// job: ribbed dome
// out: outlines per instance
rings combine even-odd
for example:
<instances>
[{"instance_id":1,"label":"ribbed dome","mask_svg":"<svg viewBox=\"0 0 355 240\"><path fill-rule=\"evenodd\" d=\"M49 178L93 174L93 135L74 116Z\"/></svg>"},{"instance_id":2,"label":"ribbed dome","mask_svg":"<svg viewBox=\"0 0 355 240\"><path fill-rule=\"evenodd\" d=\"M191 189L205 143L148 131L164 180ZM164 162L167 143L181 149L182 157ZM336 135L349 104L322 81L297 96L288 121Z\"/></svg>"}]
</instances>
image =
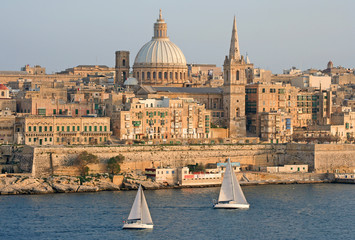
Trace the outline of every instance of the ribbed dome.
<instances>
[{"instance_id":1,"label":"ribbed dome","mask_svg":"<svg viewBox=\"0 0 355 240\"><path fill-rule=\"evenodd\" d=\"M140 50L137 55L134 63L135 65L146 64L165 64L170 65L170 64L186 66L186 60L184 55L180 49L173 43L167 38L153 38L150 42L146 43Z\"/></svg>"}]
</instances>

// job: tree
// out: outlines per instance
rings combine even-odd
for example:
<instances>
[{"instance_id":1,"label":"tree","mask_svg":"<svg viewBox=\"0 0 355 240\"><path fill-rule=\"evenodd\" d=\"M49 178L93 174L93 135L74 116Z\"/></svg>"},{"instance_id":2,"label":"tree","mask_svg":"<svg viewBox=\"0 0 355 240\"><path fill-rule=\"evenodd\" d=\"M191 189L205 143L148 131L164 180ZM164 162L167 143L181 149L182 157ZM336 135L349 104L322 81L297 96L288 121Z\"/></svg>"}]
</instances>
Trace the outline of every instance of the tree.
<instances>
[{"instance_id":1,"label":"tree","mask_svg":"<svg viewBox=\"0 0 355 240\"><path fill-rule=\"evenodd\" d=\"M121 154L118 155L109 159L107 164L107 168L110 173L112 174L116 174L120 172L121 171L120 164L121 163L123 162L125 157Z\"/></svg>"},{"instance_id":2,"label":"tree","mask_svg":"<svg viewBox=\"0 0 355 240\"><path fill-rule=\"evenodd\" d=\"M84 176L88 175L89 169L89 168L87 165L91 163L98 163L99 161L97 156L89 153L85 151L84 151L80 153L75 160L75 165L77 165L79 169L82 176Z\"/></svg>"}]
</instances>

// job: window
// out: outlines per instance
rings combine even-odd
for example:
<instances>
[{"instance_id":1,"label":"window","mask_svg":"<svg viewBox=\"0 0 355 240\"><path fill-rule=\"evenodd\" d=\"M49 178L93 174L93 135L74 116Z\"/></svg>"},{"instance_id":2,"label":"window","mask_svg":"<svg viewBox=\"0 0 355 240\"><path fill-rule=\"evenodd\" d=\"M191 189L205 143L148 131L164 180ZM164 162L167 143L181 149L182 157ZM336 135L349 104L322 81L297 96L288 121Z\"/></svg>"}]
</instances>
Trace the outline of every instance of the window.
<instances>
[{"instance_id":1,"label":"window","mask_svg":"<svg viewBox=\"0 0 355 240\"><path fill-rule=\"evenodd\" d=\"M56 109L53 109L53 115L56 115Z\"/></svg>"},{"instance_id":2,"label":"window","mask_svg":"<svg viewBox=\"0 0 355 240\"><path fill-rule=\"evenodd\" d=\"M104 126L104 130L106 133L107 129L107 126Z\"/></svg>"},{"instance_id":3,"label":"window","mask_svg":"<svg viewBox=\"0 0 355 240\"><path fill-rule=\"evenodd\" d=\"M28 141L31 142L31 138L29 138Z\"/></svg>"},{"instance_id":4,"label":"window","mask_svg":"<svg viewBox=\"0 0 355 240\"><path fill-rule=\"evenodd\" d=\"M265 88L263 88L262 91L262 93L265 93Z\"/></svg>"},{"instance_id":5,"label":"window","mask_svg":"<svg viewBox=\"0 0 355 240\"><path fill-rule=\"evenodd\" d=\"M92 126L89 126L89 130L91 133L92 129Z\"/></svg>"},{"instance_id":6,"label":"window","mask_svg":"<svg viewBox=\"0 0 355 240\"><path fill-rule=\"evenodd\" d=\"M42 132L42 126L39 126L39 132Z\"/></svg>"},{"instance_id":7,"label":"window","mask_svg":"<svg viewBox=\"0 0 355 240\"><path fill-rule=\"evenodd\" d=\"M52 126L50 126L49 129L49 131L52 131Z\"/></svg>"},{"instance_id":8,"label":"window","mask_svg":"<svg viewBox=\"0 0 355 240\"><path fill-rule=\"evenodd\" d=\"M57 142L61 141L59 140L61 139L57 138Z\"/></svg>"},{"instance_id":9,"label":"window","mask_svg":"<svg viewBox=\"0 0 355 240\"><path fill-rule=\"evenodd\" d=\"M80 127L78 125L77 127L77 131L80 131Z\"/></svg>"},{"instance_id":10,"label":"window","mask_svg":"<svg viewBox=\"0 0 355 240\"><path fill-rule=\"evenodd\" d=\"M59 114L62 114L62 109L59 109Z\"/></svg>"},{"instance_id":11,"label":"window","mask_svg":"<svg viewBox=\"0 0 355 240\"><path fill-rule=\"evenodd\" d=\"M45 138L45 142L47 142L47 138Z\"/></svg>"},{"instance_id":12,"label":"window","mask_svg":"<svg viewBox=\"0 0 355 240\"><path fill-rule=\"evenodd\" d=\"M75 109L75 114L78 115L78 109Z\"/></svg>"},{"instance_id":13,"label":"window","mask_svg":"<svg viewBox=\"0 0 355 240\"><path fill-rule=\"evenodd\" d=\"M58 125L57 127L57 131L60 131L60 127Z\"/></svg>"},{"instance_id":14,"label":"window","mask_svg":"<svg viewBox=\"0 0 355 240\"><path fill-rule=\"evenodd\" d=\"M47 126L45 126L44 129L45 133L47 130Z\"/></svg>"},{"instance_id":15,"label":"window","mask_svg":"<svg viewBox=\"0 0 355 240\"><path fill-rule=\"evenodd\" d=\"M87 126L85 126L84 129L85 132L87 132Z\"/></svg>"},{"instance_id":16,"label":"window","mask_svg":"<svg viewBox=\"0 0 355 240\"><path fill-rule=\"evenodd\" d=\"M86 114L90 114L90 110L88 110L87 109Z\"/></svg>"},{"instance_id":17,"label":"window","mask_svg":"<svg viewBox=\"0 0 355 240\"><path fill-rule=\"evenodd\" d=\"M74 133L75 129L75 126L72 126L72 130Z\"/></svg>"},{"instance_id":18,"label":"window","mask_svg":"<svg viewBox=\"0 0 355 240\"><path fill-rule=\"evenodd\" d=\"M71 131L70 130L70 126L67 126L67 132Z\"/></svg>"},{"instance_id":19,"label":"window","mask_svg":"<svg viewBox=\"0 0 355 240\"><path fill-rule=\"evenodd\" d=\"M158 74L158 78L161 79L162 79L162 72L159 72Z\"/></svg>"},{"instance_id":20,"label":"window","mask_svg":"<svg viewBox=\"0 0 355 240\"><path fill-rule=\"evenodd\" d=\"M102 131L102 126L99 127L100 131L101 133Z\"/></svg>"},{"instance_id":21,"label":"window","mask_svg":"<svg viewBox=\"0 0 355 240\"><path fill-rule=\"evenodd\" d=\"M77 142L81 141L80 140L79 136L77 139Z\"/></svg>"},{"instance_id":22,"label":"window","mask_svg":"<svg viewBox=\"0 0 355 240\"><path fill-rule=\"evenodd\" d=\"M97 132L97 126L94 126L94 131Z\"/></svg>"},{"instance_id":23,"label":"window","mask_svg":"<svg viewBox=\"0 0 355 240\"><path fill-rule=\"evenodd\" d=\"M52 138L49 138L49 141L52 142Z\"/></svg>"},{"instance_id":24,"label":"window","mask_svg":"<svg viewBox=\"0 0 355 240\"><path fill-rule=\"evenodd\" d=\"M36 126L34 126L33 129L34 132L36 132Z\"/></svg>"},{"instance_id":25,"label":"window","mask_svg":"<svg viewBox=\"0 0 355 240\"><path fill-rule=\"evenodd\" d=\"M239 71L236 71L236 80L239 80Z\"/></svg>"},{"instance_id":26,"label":"window","mask_svg":"<svg viewBox=\"0 0 355 240\"><path fill-rule=\"evenodd\" d=\"M28 129L29 133L31 130L31 126L29 126Z\"/></svg>"}]
</instances>

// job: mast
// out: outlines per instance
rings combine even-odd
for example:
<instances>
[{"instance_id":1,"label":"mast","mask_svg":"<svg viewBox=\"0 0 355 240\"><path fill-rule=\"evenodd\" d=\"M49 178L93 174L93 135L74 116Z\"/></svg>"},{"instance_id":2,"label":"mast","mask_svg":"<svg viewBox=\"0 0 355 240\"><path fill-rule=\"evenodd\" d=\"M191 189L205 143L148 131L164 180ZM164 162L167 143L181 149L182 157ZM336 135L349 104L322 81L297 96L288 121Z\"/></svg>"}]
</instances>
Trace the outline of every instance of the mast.
<instances>
[{"instance_id":1,"label":"mast","mask_svg":"<svg viewBox=\"0 0 355 240\"><path fill-rule=\"evenodd\" d=\"M231 166L230 159L229 157L228 159L228 165L230 169L230 176L231 174L230 178L231 176L232 187L233 201L237 200L235 198L235 190L233 178L232 174L234 174L234 172Z\"/></svg>"}]
</instances>

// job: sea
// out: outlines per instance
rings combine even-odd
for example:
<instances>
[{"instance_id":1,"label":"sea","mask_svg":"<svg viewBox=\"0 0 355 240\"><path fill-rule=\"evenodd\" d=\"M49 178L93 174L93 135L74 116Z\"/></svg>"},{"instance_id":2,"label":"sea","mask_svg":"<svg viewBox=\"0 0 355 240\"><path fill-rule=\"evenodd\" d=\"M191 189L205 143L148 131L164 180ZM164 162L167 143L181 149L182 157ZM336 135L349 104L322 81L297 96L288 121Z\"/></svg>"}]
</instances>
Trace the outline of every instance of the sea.
<instances>
[{"instance_id":1,"label":"sea","mask_svg":"<svg viewBox=\"0 0 355 240\"><path fill-rule=\"evenodd\" d=\"M123 221L127 218L137 191L128 191L35 195L14 195L10 196L0 195L0 239L113 239L117 240L126 239L202 239L310 239L314 240L335 239L355 239L355 184L290 184L288 185L270 185L246 186L242 187L247 200L250 204L250 210L236 210L212 209L212 200L218 198L219 188L196 188L149 190L144 191L151 213L154 224L154 230L122 230Z\"/></svg>"}]
</instances>

